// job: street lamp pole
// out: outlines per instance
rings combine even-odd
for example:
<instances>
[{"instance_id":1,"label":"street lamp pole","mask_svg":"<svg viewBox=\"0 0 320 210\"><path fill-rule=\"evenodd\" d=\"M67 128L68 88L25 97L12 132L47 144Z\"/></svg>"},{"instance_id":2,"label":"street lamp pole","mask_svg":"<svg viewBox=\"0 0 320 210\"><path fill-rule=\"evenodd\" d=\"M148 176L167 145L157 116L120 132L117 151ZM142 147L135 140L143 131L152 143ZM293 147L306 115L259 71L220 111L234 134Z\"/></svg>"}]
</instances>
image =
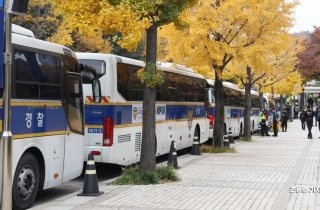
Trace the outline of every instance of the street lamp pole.
<instances>
[{"instance_id":1,"label":"street lamp pole","mask_svg":"<svg viewBox=\"0 0 320 210\"><path fill-rule=\"evenodd\" d=\"M12 55L11 57L12 49L12 33L11 35L12 28L11 19L11 15L8 11L9 5L9 0L5 0L5 7L4 11L5 15L5 52L4 56L5 70L5 82L3 102L4 115L3 122L3 131L1 134L1 139L3 147L3 165L2 174L3 172L2 187L1 210L7 210L12 209L12 134L10 129L11 113L11 71Z\"/></svg>"}]
</instances>

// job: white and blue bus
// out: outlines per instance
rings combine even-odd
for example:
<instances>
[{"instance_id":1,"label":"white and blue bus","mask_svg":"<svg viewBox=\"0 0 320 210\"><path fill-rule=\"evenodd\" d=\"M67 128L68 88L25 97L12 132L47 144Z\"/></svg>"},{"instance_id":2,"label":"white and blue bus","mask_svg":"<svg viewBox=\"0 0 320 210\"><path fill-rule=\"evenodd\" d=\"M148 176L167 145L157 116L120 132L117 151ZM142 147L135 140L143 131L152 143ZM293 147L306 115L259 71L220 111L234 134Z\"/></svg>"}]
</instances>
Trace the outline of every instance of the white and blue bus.
<instances>
[{"instance_id":1,"label":"white and blue bus","mask_svg":"<svg viewBox=\"0 0 320 210\"><path fill-rule=\"evenodd\" d=\"M94 76L90 74L82 74L75 54L69 49L63 46L36 39L31 31L14 25L12 36L12 75L11 88L12 92L11 109L11 130L13 135L12 150L12 170L13 178L12 193L14 209L25 209L30 207L34 201L39 190L50 188L59 185L80 175L83 168L84 120L82 86L83 76ZM91 81L91 88L99 88L99 83L95 78L95 87L89 77L85 79ZM0 86L0 92L3 97L4 86ZM2 83L4 85L4 75L0 75ZM1 125L3 118L3 112L1 112Z\"/></svg>"},{"instance_id":2,"label":"white and blue bus","mask_svg":"<svg viewBox=\"0 0 320 210\"><path fill-rule=\"evenodd\" d=\"M95 155L95 161L105 163L117 164L126 166L140 161L140 157L142 134L142 115L143 87L136 75L137 71L145 66L144 62L123 57L107 54L83 53L76 53L80 63L95 67L100 78L102 93L102 102L98 104L91 103L91 90L85 91L86 95L85 110L85 137L85 153L91 153ZM206 81L203 76L195 73L192 69L170 63L158 63L156 67L164 73L164 84L158 86L156 94L156 155L158 156L169 152L171 140L174 140L178 150L192 146L194 141L202 143L208 140L208 122L205 106L204 107Z\"/></svg>"},{"instance_id":3,"label":"white and blue bus","mask_svg":"<svg viewBox=\"0 0 320 210\"><path fill-rule=\"evenodd\" d=\"M241 89L238 85L228 82L223 82L224 92L224 114L225 118L224 129L224 133L226 134L230 131L232 131L232 136L236 137L243 135L244 123L244 103L245 93L244 89ZM209 112L209 124L210 128L209 133L209 137L212 138L213 136L213 126L215 113L215 109L214 86L214 80L207 80L208 84L208 90ZM251 131L254 132L258 130L260 121L259 120L259 94L255 91L251 91L252 102L251 117Z\"/></svg>"}]
</instances>

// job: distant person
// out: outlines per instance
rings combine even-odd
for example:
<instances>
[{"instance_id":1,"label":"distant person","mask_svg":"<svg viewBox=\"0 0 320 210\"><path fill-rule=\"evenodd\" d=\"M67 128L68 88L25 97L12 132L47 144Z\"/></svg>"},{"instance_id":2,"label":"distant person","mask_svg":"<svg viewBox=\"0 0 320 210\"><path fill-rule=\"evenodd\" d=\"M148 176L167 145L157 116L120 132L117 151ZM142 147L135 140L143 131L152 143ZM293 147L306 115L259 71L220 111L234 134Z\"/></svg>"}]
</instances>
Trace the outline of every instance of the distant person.
<instances>
[{"instance_id":1,"label":"distant person","mask_svg":"<svg viewBox=\"0 0 320 210\"><path fill-rule=\"evenodd\" d=\"M314 114L315 122L315 126L317 126L317 119L319 111L319 108L317 107Z\"/></svg>"},{"instance_id":2,"label":"distant person","mask_svg":"<svg viewBox=\"0 0 320 210\"><path fill-rule=\"evenodd\" d=\"M272 110L273 114L273 127L274 135L272 136L277 137L278 135L278 128L279 114L275 109Z\"/></svg>"},{"instance_id":3,"label":"distant person","mask_svg":"<svg viewBox=\"0 0 320 210\"><path fill-rule=\"evenodd\" d=\"M301 122L302 130L305 130L306 118L305 114L305 110L302 110L299 117Z\"/></svg>"},{"instance_id":4,"label":"distant person","mask_svg":"<svg viewBox=\"0 0 320 210\"><path fill-rule=\"evenodd\" d=\"M319 130L320 132L320 111L319 109L317 116L317 118ZM319 137L320 139L320 136Z\"/></svg>"},{"instance_id":5,"label":"distant person","mask_svg":"<svg viewBox=\"0 0 320 210\"><path fill-rule=\"evenodd\" d=\"M313 124L314 112L310 106L308 106L306 111L305 113L307 125L308 131L308 139L312 139L313 138L312 135L312 128Z\"/></svg>"},{"instance_id":6,"label":"distant person","mask_svg":"<svg viewBox=\"0 0 320 210\"><path fill-rule=\"evenodd\" d=\"M267 119L266 117L265 110L261 110L259 117L260 121L261 131L261 136L269 136L267 129L266 119Z\"/></svg>"},{"instance_id":7,"label":"distant person","mask_svg":"<svg viewBox=\"0 0 320 210\"><path fill-rule=\"evenodd\" d=\"M300 107L296 106L294 108L294 119L298 119L298 116L299 108Z\"/></svg>"},{"instance_id":8,"label":"distant person","mask_svg":"<svg viewBox=\"0 0 320 210\"><path fill-rule=\"evenodd\" d=\"M289 118L288 115L287 110L284 110L281 115L281 122L282 132L287 132L287 123Z\"/></svg>"},{"instance_id":9,"label":"distant person","mask_svg":"<svg viewBox=\"0 0 320 210\"><path fill-rule=\"evenodd\" d=\"M266 121L265 132L266 136L270 136L268 132L268 124L267 123L269 119L268 112L267 110L264 110L265 117Z\"/></svg>"},{"instance_id":10,"label":"distant person","mask_svg":"<svg viewBox=\"0 0 320 210\"><path fill-rule=\"evenodd\" d=\"M292 119L292 106L288 103L290 102L288 102L285 109L286 110L286 114L288 118L288 119Z\"/></svg>"},{"instance_id":11,"label":"distant person","mask_svg":"<svg viewBox=\"0 0 320 210\"><path fill-rule=\"evenodd\" d=\"M313 108L314 100L311 95L310 95L307 101L308 105L308 107L309 105L312 110Z\"/></svg>"}]
</instances>

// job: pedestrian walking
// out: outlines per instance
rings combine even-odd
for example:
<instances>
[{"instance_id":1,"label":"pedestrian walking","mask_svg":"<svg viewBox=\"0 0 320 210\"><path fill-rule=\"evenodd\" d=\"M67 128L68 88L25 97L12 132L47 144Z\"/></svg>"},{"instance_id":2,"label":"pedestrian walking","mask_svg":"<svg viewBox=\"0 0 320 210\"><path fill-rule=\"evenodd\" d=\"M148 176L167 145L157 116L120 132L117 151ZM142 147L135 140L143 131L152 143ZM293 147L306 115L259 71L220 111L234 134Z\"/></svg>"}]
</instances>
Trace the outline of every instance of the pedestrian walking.
<instances>
[{"instance_id":1,"label":"pedestrian walking","mask_svg":"<svg viewBox=\"0 0 320 210\"><path fill-rule=\"evenodd\" d=\"M264 110L265 117L266 121L265 132L266 136L270 136L268 132L268 119L269 121L268 111L266 110Z\"/></svg>"},{"instance_id":2,"label":"pedestrian walking","mask_svg":"<svg viewBox=\"0 0 320 210\"><path fill-rule=\"evenodd\" d=\"M308 107L309 105L311 109L313 109L313 105L314 101L312 97L312 95L310 95L307 101L308 105Z\"/></svg>"},{"instance_id":3,"label":"pedestrian walking","mask_svg":"<svg viewBox=\"0 0 320 210\"><path fill-rule=\"evenodd\" d=\"M300 107L296 106L294 108L294 119L298 119L298 116L299 108Z\"/></svg>"},{"instance_id":4,"label":"pedestrian walking","mask_svg":"<svg viewBox=\"0 0 320 210\"><path fill-rule=\"evenodd\" d=\"M287 132L287 124L289 117L288 119L288 114L286 110L283 110L282 114L281 115L281 122L282 132Z\"/></svg>"},{"instance_id":5,"label":"pedestrian walking","mask_svg":"<svg viewBox=\"0 0 320 210\"><path fill-rule=\"evenodd\" d=\"M268 133L267 129L267 125L266 122L267 124L266 118L267 120L266 112L265 110L261 110L259 117L260 119L261 135L262 136L271 136Z\"/></svg>"},{"instance_id":6,"label":"pedestrian walking","mask_svg":"<svg viewBox=\"0 0 320 210\"><path fill-rule=\"evenodd\" d=\"M317 118L319 130L320 132L320 111L318 111ZM320 139L320 136L319 137Z\"/></svg>"},{"instance_id":7,"label":"pedestrian walking","mask_svg":"<svg viewBox=\"0 0 320 210\"><path fill-rule=\"evenodd\" d=\"M318 107L317 107L314 114L315 122L315 126L317 126L317 120L319 109Z\"/></svg>"},{"instance_id":8,"label":"pedestrian walking","mask_svg":"<svg viewBox=\"0 0 320 210\"><path fill-rule=\"evenodd\" d=\"M305 130L306 118L305 114L305 110L302 110L299 117L301 122L302 130Z\"/></svg>"},{"instance_id":9,"label":"pedestrian walking","mask_svg":"<svg viewBox=\"0 0 320 210\"><path fill-rule=\"evenodd\" d=\"M288 102L285 109L286 110L286 114L288 118L289 121L289 119L292 120L292 106L288 103L290 102Z\"/></svg>"},{"instance_id":10,"label":"pedestrian walking","mask_svg":"<svg viewBox=\"0 0 320 210\"><path fill-rule=\"evenodd\" d=\"M272 136L277 137L278 135L278 128L279 114L275 109L272 110L273 114L273 127L274 135Z\"/></svg>"},{"instance_id":11,"label":"pedestrian walking","mask_svg":"<svg viewBox=\"0 0 320 210\"><path fill-rule=\"evenodd\" d=\"M310 106L308 106L306 111L305 113L307 125L308 131L308 139L312 139L312 128L313 124L314 112Z\"/></svg>"}]
</instances>

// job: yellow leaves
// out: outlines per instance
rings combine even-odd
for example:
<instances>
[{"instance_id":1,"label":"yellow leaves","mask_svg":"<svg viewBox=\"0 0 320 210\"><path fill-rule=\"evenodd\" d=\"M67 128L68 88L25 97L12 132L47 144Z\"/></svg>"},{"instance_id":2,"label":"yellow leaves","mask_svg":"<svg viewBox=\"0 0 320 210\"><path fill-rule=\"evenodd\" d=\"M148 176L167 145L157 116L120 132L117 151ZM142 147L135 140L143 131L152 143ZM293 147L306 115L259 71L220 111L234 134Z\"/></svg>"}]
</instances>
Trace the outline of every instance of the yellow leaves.
<instances>
[{"instance_id":1,"label":"yellow leaves","mask_svg":"<svg viewBox=\"0 0 320 210\"><path fill-rule=\"evenodd\" d=\"M229 72L234 70L237 75L241 75L247 65L252 66L253 70L261 69L266 70L268 65L267 61L263 60L263 55L267 55L269 50L269 43L272 43L277 34L284 33L286 28L288 28L292 22L291 14L293 8L291 3L289 7L285 0L274 1L262 0L228 0L220 1L220 5L216 5L210 0L200 1L195 7L188 10L181 15L181 19L189 24L189 28L184 31L178 31L171 25L165 26L159 33L160 39L165 39L168 41L166 58L173 58L175 62L181 62L192 66L195 70L198 63L202 63L204 66L215 67L214 71L223 77L225 67L230 64L226 58L231 58L233 65L238 68L229 68ZM208 67L207 72L213 69Z\"/></svg>"},{"instance_id":2,"label":"yellow leaves","mask_svg":"<svg viewBox=\"0 0 320 210\"><path fill-rule=\"evenodd\" d=\"M119 42L120 46L130 50L134 50L140 42L145 29L150 26L149 20L145 18L142 18L131 10L130 6L126 4L121 4L117 6L112 6L107 0L70 0L66 1L58 0L50 0L53 2L56 13L63 15L63 23L60 27L56 36L52 38L62 44L71 41L68 37L62 37L62 35L66 35L75 32L79 32L83 38L85 37L90 40L94 37L96 39L102 39L98 42L102 44L108 44L102 41L104 34L113 34L117 32L122 33L123 40L122 38ZM110 47L106 46L99 49L107 49Z\"/></svg>"},{"instance_id":3,"label":"yellow leaves","mask_svg":"<svg viewBox=\"0 0 320 210\"><path fill-rule=\"evenodd\" d=\"M299 73L298 72L294 72L290 74L285 78L279 82L274 85L274 91L276 94L285 95L294 95L298 94L302 92L302 81Z\"/></svg>"},{"instance_id":4,"label":"yellow leaves","mask_svg":"<svg viewBox=\"0 0 320 210\"><path fill-rule=\"evenodd\" d=\"M73 40L69 31L61 29L58 29L57 33L48 39L48 41L61 44L62 45L71 45L73 42Z\"/></svg>"}]
</instances>

